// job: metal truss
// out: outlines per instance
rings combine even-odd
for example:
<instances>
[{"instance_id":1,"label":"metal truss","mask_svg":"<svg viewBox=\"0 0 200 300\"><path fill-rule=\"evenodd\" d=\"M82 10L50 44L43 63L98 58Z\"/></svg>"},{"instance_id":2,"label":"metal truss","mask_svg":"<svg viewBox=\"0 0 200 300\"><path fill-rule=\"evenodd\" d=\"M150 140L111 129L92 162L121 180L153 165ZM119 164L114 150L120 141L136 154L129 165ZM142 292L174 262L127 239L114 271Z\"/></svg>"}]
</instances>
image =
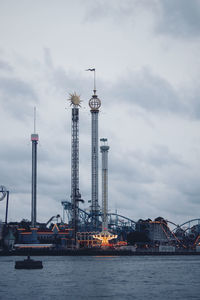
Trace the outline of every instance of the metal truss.
<instances>
[{"instance_id":1,"label":"metal truss","mask_svg":"<svg viewBox=\"0 0 200 300\"><path fill-rule=\"evenodd\" d=\"M108 229L115 233L130 232L135 230L135 226L136 222L133 220L124 216L120 215L116 213L108 213ZM77 209L77 210L79 222L79 226L78 226L80 231L101 231L102 221L102 213L99 213L97 217L98 217L96 221L97 227L96 225L94 226L93 220L94 216L91 214L80 208ZM63 207L63 218L64 220L66 215L69 226L72 226L72 213L73 215L72 203L68 201L62 201L61 203Z\"/></svg>"}]
</instances>

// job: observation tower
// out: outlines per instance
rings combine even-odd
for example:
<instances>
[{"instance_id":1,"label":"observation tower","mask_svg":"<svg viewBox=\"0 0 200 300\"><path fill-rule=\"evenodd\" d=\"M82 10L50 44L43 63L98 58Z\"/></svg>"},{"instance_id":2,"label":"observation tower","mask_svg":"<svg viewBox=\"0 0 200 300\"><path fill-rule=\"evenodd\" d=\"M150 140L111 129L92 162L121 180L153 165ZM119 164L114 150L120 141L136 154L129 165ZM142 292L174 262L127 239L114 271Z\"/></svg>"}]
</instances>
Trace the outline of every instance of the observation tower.
<instances>
[{"instance_id":1,"label":"observation tower","mask_svg":"<svg viewBox=\"0 0 200 300\"><path fill-rule=\"evenodd\" d=\"M97 95L96 94L96 86L95 69L89 69L86 71L93 71L94 73L94 89L93 91L94 93L92 97L89 101L89 105L91 114L91 210L92 222L95 229L97 228L98 224L99 209L98 196L98 153L99 149L98 144L98 121L99 109L101 106L101 102Z\"/></svg>"},{"instance_id":2,"label":"observation tower","mask_svg":"<svg viewBox=\"0 0 200 300\"><path fill-rule=\"evenodd\" d=\"M80 101L80 96L78 96L75 92L74 94L70 94L70 99L69 97L70 104L72 107L72 117L71 138L71 192L72 214L72 224L74 231L74 242L76 246L76 235L78 228L78 213L79 201L84 201L82 200L81 199L81 195L79 191L79 110L81 99Z\"/></svg>"},{"instance_id":3,"label":"observation tower","mask_svg":"<svg viewBox=\"0 0 200 300\"><path fill-rule=\"evenodd\" d=\"M34 229L36 227L37 223L37 146L39 139L39 137L37 133L36 132L36 109L34 106L34 132L35 133L31 134L32 150L32 198L31 217L31 225Z\"/></svg>"},{"instance_id":4,"label":"observation tower","mask_svg":"<svg viewBox=\"0 0 200 300\"><path fill-rule=\"evenodd\" d=\"M100 150L102 154L102 231L107 231L108 229L108 222L107 218L108 208L108 153L109 147L107 144L107 139L105 138L100 139L100 140L102 143L101 147L100 145Z\"/></svg>"},{"instance_id":5,"label":"observation tower","mask_svg":"<svg viewBox=\"0 0 200 300\"><path fill-rule=\"evenodd\" d=\"M93 238L100 240L101 240L102 246L109 246L109 240L111 240L117 238L117 235L111 234L108 230L108 153L109 147L107 144L107 139L105 138L99 139L102 143L101 147L100 145L100 150L102 154L102 232L98 234L93 235Z\"/></svg>"}]
</instances>

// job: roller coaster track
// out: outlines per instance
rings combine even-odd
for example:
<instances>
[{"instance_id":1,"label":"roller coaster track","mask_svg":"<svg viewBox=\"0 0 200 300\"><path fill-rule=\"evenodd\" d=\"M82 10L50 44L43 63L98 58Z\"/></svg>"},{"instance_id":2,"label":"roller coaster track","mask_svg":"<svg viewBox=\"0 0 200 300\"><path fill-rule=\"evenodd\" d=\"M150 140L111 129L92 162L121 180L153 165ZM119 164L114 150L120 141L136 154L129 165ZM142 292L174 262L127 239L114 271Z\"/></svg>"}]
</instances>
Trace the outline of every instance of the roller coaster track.
<instances>
[{"instance_id":1,"label":"roller coaster track","mask_svg":"<svg viewBox=\"0 0 200 300\"><path fill-rule=\"evenodd\" d=\"M125 226L131 227L133 230L135 227L136 222L133 220L129 218L119 214L115 213L108 213L108 216L110 223L111 226L115 226L119 228L121 228ZM90 223L92 216L91 214L80 208L78 208L78 212L80 220L81 221L84 223ZM72 209L72 205L71 202L67 201L61 201L61 203L65 211L68 211L71 216ZM97 216L100 216L101 218L101 213Z\"/></svg>"},{"instance_id":2,"label":"roller coaster track","mask_svg":"<svg viewBox=\"0 0 200 300\"><path fill-rule=\"evenodd\" d=\"M161 221L151 221L157 223L161 225L162 229L166 236L168 240L172 240L171 239L172 236L178 243L184 247L187 247L177 238L176 234L176 230L181 228L186 225L189 224L188 228L183 231L187 231L190 227L190 223L197 221L200 225L200 218L196 218L185 222L180 225L168 220L167 219L165 223ZM126 227L132 230L134 230L137 222L129 218L119 214L115 213L108 213L109 227L112 228L114 227L119 230L123 230ZM91 222L92 216L90 213L85 211L84 209L78 208L79 218L79 219L82 224L90 224ZM72 206L71 202L67 201L61 201L62 205L65 211L69 213L70 215L72 212ZM174 225L172 226L176 226L171 230L167 224L169 224L168 223ZM165 230L165 226L167 226L167 231ZM97 216L101 217L101 213Z\"/></svg>"},{"instance_id":3,"label":"roller coaster track","mask_svg":"<svg viewBox=\"0 0 200 300\"><path fill-rule=\"evenodd\" d=\"M160 222L160 226L161 225L163 231L168 239L169 241L170 239L169 235L168 235L166 230L165 230L163 225L165 225L167 228L169 232L176 240L179 244L185 248L187 247L176 237L176 236L173 231L171 231L169 227L163 222ZM172 223L171 221L170 223Z\"/></svg>"},{"instance_id":4,"label":"roller coaster track","mask_svg":"<svg viewBox=\"0 0 200 300\"><path fill-rule=\"evenodd\" d=\"M183 231L185 231L191 228L190 223L197 221L198 221L199 226L200 224L200 218L194 218L196 219L192 219L183 223L180 225L178 225L172 222L168 221L166 221L176 226L172 231L175 232L173 231L177 231L176 230L181 228L187 224L189 224L189 227L188 228Z\"/></svg>"},{"instance_id":5,"label":"roller coaster track","mask_svg":"<svg viewBox=\"0 0 200 300\"><path fill-rule=\"evenodd\" d=\"M197 219L193 219L183 223L184 224L179 225L179 227L181 227L187 224L189 224L193 222L198 221L200 225L200 218L195 218Z\"/></svg>"}]
</instances>

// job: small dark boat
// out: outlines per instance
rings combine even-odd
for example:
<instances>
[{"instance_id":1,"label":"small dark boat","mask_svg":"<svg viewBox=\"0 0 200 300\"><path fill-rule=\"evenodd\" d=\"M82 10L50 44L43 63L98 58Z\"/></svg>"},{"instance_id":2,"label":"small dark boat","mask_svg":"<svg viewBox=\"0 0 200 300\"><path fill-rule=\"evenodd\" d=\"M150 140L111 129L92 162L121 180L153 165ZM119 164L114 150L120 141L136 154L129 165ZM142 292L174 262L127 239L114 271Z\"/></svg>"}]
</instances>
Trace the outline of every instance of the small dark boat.
<instances>
[{"instance_id":1,"label":"small dark boat","mask_svg":"<svg viewBox=\"0 0 200 300\"><path fill-rule=\"evenodd\" d=\"M21 261L16 261L15 264L15 269L42 269L43 267L42 261L36 261L30 258L30 256L28 256L27 259L25 259Z\"/></svg>"}]
</instances>

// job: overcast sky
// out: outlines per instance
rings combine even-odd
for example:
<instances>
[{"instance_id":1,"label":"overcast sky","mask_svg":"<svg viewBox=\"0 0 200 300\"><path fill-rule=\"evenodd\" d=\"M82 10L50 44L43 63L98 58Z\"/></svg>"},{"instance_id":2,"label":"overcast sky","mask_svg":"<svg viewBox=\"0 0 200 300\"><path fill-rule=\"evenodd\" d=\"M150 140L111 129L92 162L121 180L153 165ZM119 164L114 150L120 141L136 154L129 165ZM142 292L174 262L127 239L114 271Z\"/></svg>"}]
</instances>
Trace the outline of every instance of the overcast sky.
<instances>
[{"instance_id":1,"label":"overcast sky","mask_svg":"<svg viewBox=\"0 0 200 300\"><path fill-rule=\"evenodd\" d=\"M91 118L87 101L91 98L93 87L93 74L84 70L95 66L97 73L97 93L102 102L99 118L99 137L106 137L110 146L109 155L109 210L124 215L133 219L162 217L179 224L191 219L200 217L200 105L199 97L200 87L200 0L83 0L22 0L18 1L0 0L0 184L5 185L10 192L9 221L30 219L31 197L31 147L30 136L33 131L33 107L37 106L37 130L40 140L38 147L38 221L46 221L52 216L62 212L61 200L70 200L70 185L71 109L68 101L69 93L77 92L83 101L80 111L80 190L85 203L82 208L88 209L90 197L90 134ZM0 218L4 220L5 200L0 203ZM99 198L101 204L101 192Z\"/></svg>"}]
</instances>

